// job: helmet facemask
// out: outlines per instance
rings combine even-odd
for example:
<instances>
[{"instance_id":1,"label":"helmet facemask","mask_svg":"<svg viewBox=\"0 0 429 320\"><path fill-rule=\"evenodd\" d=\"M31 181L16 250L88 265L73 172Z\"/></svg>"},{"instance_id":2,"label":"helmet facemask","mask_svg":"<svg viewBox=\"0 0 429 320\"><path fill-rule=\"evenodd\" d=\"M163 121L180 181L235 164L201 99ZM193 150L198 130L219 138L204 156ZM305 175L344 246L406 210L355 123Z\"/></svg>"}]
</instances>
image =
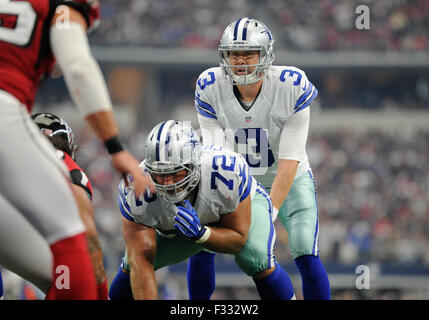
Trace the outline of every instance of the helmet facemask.
<instances>
[{"instance_id":1,"label":"helmet facemask","mask_svg":"<svg viewBox=\"0 0 429 320\"><path fill-rule=\"evenodd\" d=\"M148 171L151 177L159 195L163 196L167 200L173 203L177 203L185 199L192 191L198 184L200 179L200 172L199 168L195 168L192 164L176 166L172 164L164 163L158 163L156 162L151 165L150 166L145 159L145 164ZM167 185L157 183L157 176L168 175L174 175L183 170L186 170L186 174L185 178L175 183Z\"/></svg>"},{"instance_id":2,"label":"helmet facemask","mask_svg":"<svg viewBox=\"0 0 429 320\"><path fill-rule=\"evenodd\" d=\"M245 48L241 47L239 48L231 46L219 46L220 66L224 72L225 76L226 74L232 82L233 85L245 85L249 84L254 83L264 78L265 74L272 62L266 62L270 55L266 51L264 47L247 47ZM259 55L258 63L250 65L232 65L230 61L230 51L257 51ZM234 69L245 69L245 73L242 75L237 75L234 71ZM254 67L256 68L250 73L249 73L248 69Z\"/></svg>"},{"instance_id":3,"label":"helmet facemask","mask_svg":"<svg viewBox=\"0 0 429 320\"><path fill-rule=\"evenodd\" d=\"M168 120L156 126L149 135L146 142L146 158L144 162L148 172L151 176L158 193L170 202L177 203L185 199L193 191L200 181L200 167L199 163L200 151L199 136L189 124L174 120ZM157 182L157 177L165 175L175 175L184 170L187 174L182 180L166 185Z\"/></svg>"}]
</instances>

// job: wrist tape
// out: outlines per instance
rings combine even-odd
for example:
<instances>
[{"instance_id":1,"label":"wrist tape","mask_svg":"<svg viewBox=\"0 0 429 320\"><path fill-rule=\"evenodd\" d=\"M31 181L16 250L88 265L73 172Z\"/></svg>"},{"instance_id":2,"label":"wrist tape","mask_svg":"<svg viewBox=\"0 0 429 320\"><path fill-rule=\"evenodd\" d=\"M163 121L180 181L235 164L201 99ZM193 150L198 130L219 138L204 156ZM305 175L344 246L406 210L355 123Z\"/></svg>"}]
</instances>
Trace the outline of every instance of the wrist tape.
<instances>
[{"instance_id":1,"label":"wrist tape","mask_svg":"<svg viewBox=\"0 0 429 320\"><path fill-rule=\"evenodd\" d=\"M201 244L207 241L209 238L211 234L211 229L209 227L206 227L205 226L206 230L202 237L194 242L198 243L196 244Z\"/></svg>"},{"instance_id":2,"label":"wrist tape","mask_svg":"<svg viewBox=\"0 0 429 320\"><path fill-rule=\"evenodd\" d=\"M111 155L124 150L124 149L120 141L118 136L115 136L103 142L109 154Z\"/></svg>"}]
</instances>

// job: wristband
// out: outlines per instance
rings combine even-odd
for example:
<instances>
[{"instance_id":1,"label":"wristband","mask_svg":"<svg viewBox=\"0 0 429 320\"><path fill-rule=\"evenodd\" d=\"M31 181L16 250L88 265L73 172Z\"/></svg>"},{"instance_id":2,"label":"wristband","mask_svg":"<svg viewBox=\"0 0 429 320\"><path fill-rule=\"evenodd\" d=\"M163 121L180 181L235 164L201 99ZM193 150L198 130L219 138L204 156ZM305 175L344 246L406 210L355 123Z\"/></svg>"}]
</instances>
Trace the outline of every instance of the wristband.
<instances>
[{"instance_id":1,"label":"wristband","mask_svg":"<svg viewBox=\"0 0 429 320\"><path fill-rule=\"evenodd\" d=\"M203 235L200 239L196 240L195 243L200 244L201 244L207 241L210 236L211 232L211 229L209 227L205 227L206 229L205 233Z\"/></svg>"},{"instance_id":2,"label":"wristband","mask_svg":"<svg viewBox=\"0 0 429 320\"><path fill-rule=\"evenodd\" d=\"M115 136L103 142L109 154L111 155L118 152L123 151L124 149L120 141L118 136Z\"/></svg>"}]
</instances>

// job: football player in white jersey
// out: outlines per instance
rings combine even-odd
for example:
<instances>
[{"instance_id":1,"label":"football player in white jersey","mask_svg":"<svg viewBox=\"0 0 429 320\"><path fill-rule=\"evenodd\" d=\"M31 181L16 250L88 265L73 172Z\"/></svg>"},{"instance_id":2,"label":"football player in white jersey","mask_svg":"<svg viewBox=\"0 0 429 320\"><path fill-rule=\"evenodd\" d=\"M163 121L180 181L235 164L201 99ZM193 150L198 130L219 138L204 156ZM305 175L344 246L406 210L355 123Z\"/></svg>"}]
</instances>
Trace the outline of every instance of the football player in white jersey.
<instances>
[{"instance_id":1,"label":"football player in white jersey","mask_svg":"<svg viewBox=\"0 0 429 320\"><path fill-rule=\"evenodd\" d=\"M158 294L154 270L180 262L205 249L234 255L236 263L245 273L253 278L261 299L293 299L294 295L292 284L285 270L277 263L273 254L275 239L275 231L272 221L272 204L269 196L251 175L248 165L241 155L214 145L201 148L199 136L189 124L174 120L159 123L150 133L146 142L146 158L141 164L141 169L149 172L157 190L157 194L147 194L140 198L136 198L131 186L126 186L122 181L119 185L119 205L122 216L123 235L126 243L126 252L119 270L110 287L109 294L110 299L156 299Z\"/></svg>"},{"instance_id":2,"label":"football player in white jersey","mask_svg":"<svg viewBox=\"0 0 429 320\"><path fill-rule=\"evenodd\" d=\"M197 80L195 94L195 103L203 138L203 144L218 144L240 153L246 158L252 174L270 193L276 218L278 214L287 231L291 253L301 274L304 299L330 299L330 287L327 274L320 260L318 252L318 240L319 226L314 179L305 149L309 127L310 111L309 106L319 93L316 88L308 79L304 71L292 66L273 66L273 36L265 24L253 18L243 18L232 22L225 30L219 44L220 67L211 68L203 72ZM192 283L193 274L203 270L200 274L198 288L202 287L201 278L207 266L198 267L199 261L194 261L194 256L190 261L188 281Z\"/></svg>"}]
</instances>

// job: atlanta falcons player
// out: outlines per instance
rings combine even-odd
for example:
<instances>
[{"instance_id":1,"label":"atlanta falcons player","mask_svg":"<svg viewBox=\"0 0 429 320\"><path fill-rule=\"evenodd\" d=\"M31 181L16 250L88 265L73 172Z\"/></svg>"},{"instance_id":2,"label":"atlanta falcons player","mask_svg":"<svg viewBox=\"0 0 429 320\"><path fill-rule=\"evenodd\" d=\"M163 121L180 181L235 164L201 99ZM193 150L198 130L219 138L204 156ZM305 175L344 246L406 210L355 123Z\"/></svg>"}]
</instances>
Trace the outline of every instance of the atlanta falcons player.
<instances>
[{"instance_id":1,"label":"atlanta falcons player","mask_svg":"<svg viewBox=\"0 0 429 320\"><path fill-rule=\"evenodd\" d=\"M80 216L85 226L90 256L97 284L97 300L107 300L108 296L107 279L103 263L103 256L102 249L94 219L94 209L92 203L93 195L93 191L91 183L84 171L75 163L77 146L74 141L74 135L71 129L63 119L51 113L37 113L32 115L33 120L48 138L57 150L57 154L67 167L71 177L73 193L77 201L79 209Z\"/></svg>"},{"instance_id":2,"label":"atlanta falcons player","mask_svg":"<svg viewBox=\"0 0 429 320\"><path fill-rule=\"evenodd\" d=\"M55 150L32 121L30 115L37 90L41 81L48 75L56 61L61 69L70 93L80 112L106 146L116 170L132 176L136 195L140 196L147 187L155 192L149 177L145 176L138 167L138 161L123 148L118 138L119 131L114 118L110 99L102 74L90 51L86 31L97 26L99 17L99 3L94 0L32 0L20 1L0 0L0 170L2 174L0 185L0 264L26 278L37 273L40 248L47 245L52 253L53 261L51 270L43 270L46 280L37 284L44 292L48 291L47 299L97 299L96 284L87 247L84 225L79 216L78 207L65 177L68 173L56 155ZM67 285L59 285L65 276ZM36 239L39 234L43 239Z\"/></svg>"}]
</instances>

